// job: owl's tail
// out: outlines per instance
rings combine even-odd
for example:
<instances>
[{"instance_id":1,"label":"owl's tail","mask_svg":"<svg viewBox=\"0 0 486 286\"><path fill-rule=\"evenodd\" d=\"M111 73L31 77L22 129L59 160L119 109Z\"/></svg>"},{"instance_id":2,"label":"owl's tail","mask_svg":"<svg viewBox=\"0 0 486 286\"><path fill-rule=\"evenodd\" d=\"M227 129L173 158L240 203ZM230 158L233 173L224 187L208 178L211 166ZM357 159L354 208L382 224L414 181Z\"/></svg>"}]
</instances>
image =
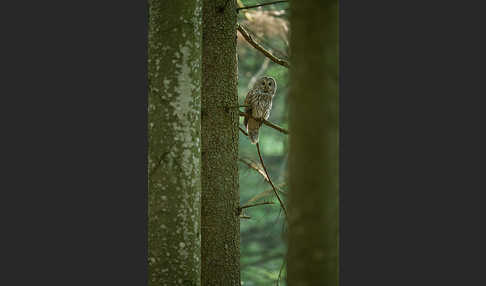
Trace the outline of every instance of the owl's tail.
<instances>
[{"instance_id":1,"label":"owl's tail","mask_svg":"<svg viewBox=\"0 0 486 286\"><path fill-rule=\"evenodd\" d=\"M250 140L251 143L254 144L258 143L259 137L259 129L261 125L261 123L253 118L249 118L248 120L247 127L248 136Z\"/></svg>"}]
</instances>

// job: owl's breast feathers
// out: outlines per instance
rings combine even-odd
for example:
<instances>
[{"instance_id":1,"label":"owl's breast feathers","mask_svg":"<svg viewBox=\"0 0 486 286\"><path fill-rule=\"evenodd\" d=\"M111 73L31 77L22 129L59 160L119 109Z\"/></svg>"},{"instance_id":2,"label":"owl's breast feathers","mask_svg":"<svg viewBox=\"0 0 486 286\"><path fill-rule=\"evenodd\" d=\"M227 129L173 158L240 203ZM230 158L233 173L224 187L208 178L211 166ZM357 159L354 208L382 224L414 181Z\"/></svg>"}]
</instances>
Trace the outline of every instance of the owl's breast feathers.
<instances>
[{"instance_id":1,"label":"owl's breast feathers","mask_svg":"<svg viewBox=\"0 0 486 286\"><path fill-rule=\"evenodd\" d=\"M245 110L246 112L251 111L251 115L256 119L268 119L272 105L272 94L268 93L261 92L260 90L256 90L249 93L246 98L245 104L249 106Z\"/></svg>"},{"instance_id":2,"label":"owl's breast feathers","mask_svg":"<svg viewBox=\"0 0 486 286\"><path fill-rule=\"evenodd\" d=\"M273 93L265 92L257 88L251 90L247 95L245 102L248 107L245 108L245 112L250 114L251 116L244 118L244 124L247 128L249 138L251 143L254 144L258 143L258 137L259 129L262 124L262 119L268 119L272 107L272 103Z\"/></svg>"}]
</instances>

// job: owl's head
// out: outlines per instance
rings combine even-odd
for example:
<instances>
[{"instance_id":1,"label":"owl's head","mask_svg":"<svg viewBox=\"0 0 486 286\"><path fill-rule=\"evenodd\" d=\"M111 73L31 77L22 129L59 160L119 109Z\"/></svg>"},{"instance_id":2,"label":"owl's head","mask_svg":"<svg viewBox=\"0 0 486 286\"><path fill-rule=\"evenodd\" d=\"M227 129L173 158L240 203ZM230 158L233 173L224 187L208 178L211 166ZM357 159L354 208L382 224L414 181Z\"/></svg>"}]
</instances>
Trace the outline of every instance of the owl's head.
<instances>
[{"instance_id":1,"label":"owl's head","mask_svg":"<svg viewBox=\"0 0 486 286\"><path fill-rule=\"evenodd\" d=\"M254 87L266 93L268 93L274 95L277 87L276 84L276 82L274 78L266 76L265 76L261 78L256 82Z\"/></svg>"}]
</instances>

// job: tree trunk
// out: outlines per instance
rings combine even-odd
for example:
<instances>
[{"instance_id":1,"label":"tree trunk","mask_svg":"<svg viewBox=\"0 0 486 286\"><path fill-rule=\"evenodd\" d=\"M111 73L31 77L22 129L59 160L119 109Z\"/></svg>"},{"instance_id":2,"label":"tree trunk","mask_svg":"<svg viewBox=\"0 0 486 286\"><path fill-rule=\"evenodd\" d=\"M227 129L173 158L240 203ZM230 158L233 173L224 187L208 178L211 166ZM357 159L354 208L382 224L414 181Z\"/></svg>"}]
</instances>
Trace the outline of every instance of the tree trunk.
<instances>
[{"instance_id":1,"label":"tree trunk","mask_svg":"<svg viewBox=\"0 0 486 286\"><path fill-rule=\"evenodd\" d=\"M338 121L338 0L300 0L291 2L291 30L290 111L290 142L289 181L290 185L289 204L289 223L287 280L289 285L295 286L314 285L337 286L338 280Z\"/></svg>"},{"instance_id":2,"label":"tree trunk","mask_svg":"<svg viewBox=\"0 0 486 286\"><path fill-rule=\"evenodd\" d=\"M149 192L148 201L148 241L149 285L200 285L200 223L201 183L200 162L201 123L200 119L201 101L201 13L202 5L201 1L157 0L149 0L148 78L149 82L148 123L149 148L148 153Z\"/></svg>"},{"instance_id":3,"label":"tree trunk","mask_svg":"<svg viewBox=\"0 0 486 286\"><path fill-rule=\"evenodd\" d=\"M237 212L239 205L239 182L237 161L238 157L238 109L233 107L238 106L237 87L236 38L236 12L235 1L221 0L203 0L203 18L202 113L202 211L201 216L202 244L201 248L202 260L201 277L203 285L240 285L239 256L239 216Z\"/></svg>"}]
</instances>

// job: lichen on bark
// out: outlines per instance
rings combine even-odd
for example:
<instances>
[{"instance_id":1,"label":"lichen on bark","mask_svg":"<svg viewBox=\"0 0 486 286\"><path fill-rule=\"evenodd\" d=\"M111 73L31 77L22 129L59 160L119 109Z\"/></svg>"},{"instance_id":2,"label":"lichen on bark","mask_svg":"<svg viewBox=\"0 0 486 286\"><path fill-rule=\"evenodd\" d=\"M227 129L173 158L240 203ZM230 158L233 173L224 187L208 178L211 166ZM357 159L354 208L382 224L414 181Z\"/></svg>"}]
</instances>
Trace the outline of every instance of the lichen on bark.
<instances>
[{"instance_id":1,"label":"lichen on bark","mask_svg":"<svg viewBox=\"0 0 486 286\"><path fill-rule=\"evenodd\" d=\"M200 112L201 108L201 11L202 5L201 1L181 1L149 0L148 76L149 86L148 115L148 135L149 139L148 158L149 189L148 208L149 285L200 285L200 228L201 180L200 176L201 128Z\"/></svg>"}]
</instances>

